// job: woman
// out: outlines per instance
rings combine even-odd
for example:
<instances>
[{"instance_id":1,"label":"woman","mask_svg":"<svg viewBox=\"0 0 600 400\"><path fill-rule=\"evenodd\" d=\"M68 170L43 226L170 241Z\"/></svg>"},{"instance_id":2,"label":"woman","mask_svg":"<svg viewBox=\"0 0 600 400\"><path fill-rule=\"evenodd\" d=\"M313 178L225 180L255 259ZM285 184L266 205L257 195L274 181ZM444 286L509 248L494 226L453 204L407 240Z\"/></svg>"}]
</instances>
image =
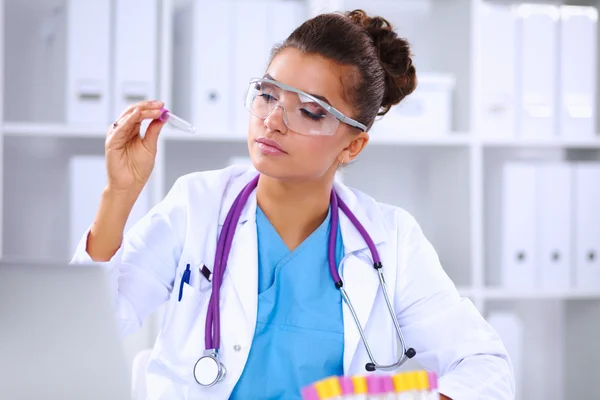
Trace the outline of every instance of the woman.
<instances>
[{"instance_id":1,"label":"woman","mask_svg":"<svg viewBox=\"0 0 600 400\"><path fill-rule=\"evenodd\" d=\"M358 10L344 14L323 14L305 22L274 50L265 77L251 81L245 105L250 114L248 146L254 168L234 166L221 170L190 174L178 179L166 197L123 238L123 228L133 204L152 172L161 122L161 102L143 102L125 111L113 126L106 140L108 182L95 221L81 241L73 261L103 263L113 276L117 316L123 335L140 327L142 321L161 304L168 300L166 315L148 367L148 394L149 398L254 399L298 399L301 387L327 376L364 374L380 365L397 363L400 352L440 375L440 392L449 399L513 399L512 365L500 340L468 300L462 300L414 218L402 209L386 205L334 181L335 170L356 158L369 141L368 131L377 115L382 115L416 88L416 76L407 42L396 35L387 21ZM353 214L370 237L384 268L380 269L364 235L349 215ZM153 118L143 139L139 133L140 121ZM396 317L407 348L403 348L392 316ZM375 361L370 358L358 327L362 328ZM379 270L385 277L387 293L380 283ZM218 241L229 242L229 254Z\"/></svg>"}]
</instances>

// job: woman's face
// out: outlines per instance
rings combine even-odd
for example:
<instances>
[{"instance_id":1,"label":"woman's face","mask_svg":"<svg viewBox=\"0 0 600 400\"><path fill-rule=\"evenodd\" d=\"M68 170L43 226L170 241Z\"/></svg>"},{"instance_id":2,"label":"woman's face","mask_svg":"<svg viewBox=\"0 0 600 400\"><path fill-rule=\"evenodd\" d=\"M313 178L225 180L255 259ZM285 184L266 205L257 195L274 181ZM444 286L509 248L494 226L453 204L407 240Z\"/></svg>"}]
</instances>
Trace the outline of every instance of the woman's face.
<instances>
[{"instance_id":1,"label":"woman's face","mask_svg":"<svg viewBox=\"0 0 600 400\"><path fill-rule=\"evenodd\" d=\"M362 150L368 139L367 133L340 122L334 134L329 136L301 134L287 127L284 121L283 109L279 106L264 120L250 113L248 144L250 156L255 167L260 173L280 180L316 180L333 176L340 161L347 162L351 160ZM343 68L320 56L304 54L293 48L286 48L274 57L267 71L269 78L288 85L321 98L348 117L353 115L351 106L343 98L342 78ZM279 99L287 107L294 103L283 99ZM288 113L288 122L290 118L291 109ZM312 108L309 112L319 112Z\"/></svg>"}]
</instances>

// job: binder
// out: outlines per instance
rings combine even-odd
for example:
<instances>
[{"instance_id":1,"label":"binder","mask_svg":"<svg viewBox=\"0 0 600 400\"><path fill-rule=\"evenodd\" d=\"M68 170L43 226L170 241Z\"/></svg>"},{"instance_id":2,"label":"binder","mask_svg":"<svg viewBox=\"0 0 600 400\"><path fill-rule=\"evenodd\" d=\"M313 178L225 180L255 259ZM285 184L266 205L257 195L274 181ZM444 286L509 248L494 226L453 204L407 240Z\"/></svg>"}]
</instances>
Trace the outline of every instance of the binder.
<instances>
[{"instance_id":1,"label":"binder","mask_svg":"<svg viewBox=\"0 0 600 400\"><path fill-rule=\"evenodd\" d=\"M107 184L106 165L104 156L88 155L76 155L69 160L69 166L70 230L70 252L69 257L73 255L82 236L94 221L100 202L102 193ZM144 215L148 212L150 204L149 194L147 185L142 191L131 212L125 227L125 233Z\"/></svg>"},{"instance_id":2,"label":"binder","mask_svg":"<svg viewBox=\"0 0 600 400\"><path fill-rule=\"evenodd\" d=\"M232 109L234 118L234 136L246 136L248 131L249 113L244 106L245 95L251 78L263 76L266 72L271 45L269 37L269 9L273 4L267 0L248 0L250 1L234 2L233 32L233 43L232 48L235 52L235 61L233 65Z\"/></svg>"},{"instance_id":3,"label":"binder","mask_svg":"<svg viewBox=\"0 0 600 400\"><path fill-rule=\"evenodd\" d=\"M574 251L575 287L581 289L600 289L600 163L583 162L574 164L573 170L574 192L574 233L573 237Z\"/></svg>"},{"instance_id":4,"label":"binder","mask_svg":"<svg viewBox=\"0 0 600 400\"><path fill-rule=\"evenodd\" d=\"M110 120L110 68L112 57L110 42L112 33L111 15L112 9L112 1L67 0L67 58L66 62L67 76L66 105L66 122L76 124L92 124L105 126Z\"/></svg>"},{"instance_id":5,"label":"binder","mask_svg":"<svg viewBox=\"0 0 600 400\"><path fill-rule=\"evenodd\" d=\"M565 137L590 137L595 135L597 63L597 27L598 13L596 7L568 6L562 5L560 9L561 13L560 38L560 74L559 95L560 101L559 108L560 124L559 133Z\"/></svg>"},{"instance_id":6,"label":"binder","mask_svg":"<svg viewBox=\"0 0 600 400\"><path fill-rule=\"evenodd\" d=\"M115 57L114 62L113 99L111 115L115 118L128 106L141 101L157 98L158 32L158 0L116 0L114 16L114 51ZM140 21L143 21L143 29L140 29Z\"/></svg>"},{"instance_id":7,"label":"binder","mask_svg":"<svg viewBox=\"0 0 600 400\"><path fill-rule=\"evenodd\" d=\"M519 17L518 30L518 58L517 65L519 109L518 114L518 126L521 136L534 137L551 137L554 133L557 119L556 102L558 51L558 28L559 10L557 6L540 4L523 4L517 7Z\"/></svg>"},{"instance_id":8,"label":"binder","mask_svg":"<svg viewBox=\"0 0 600 400\"><path fill-rule=\"evenodd\" d=\"M520 163L504 163L502 174L502 202L501 236L502 240L501 284L504 288L519 289L532 289L536 287L536 206L536 164Z\"/></svg>"},{"instance_id":9,"label":"binder","mask_svg":"<svg viewBox=\"0 0 600 400\"><path fill-rule=\"evenodd\" d=\"M477 75L478 100L475 104L476 130L487 136L514 136L516 128L515 118L516 90L517 15L515 6L510 4L479 2L477 6L479 32L474 39L477 45Z\"/></svg>"},{"instance_id":10,"label":"binder","mask_svg":"<svg viewBox=\"0 0 600 400\"><path fill-rule=\"evenodd\" d=\"M540 289L565 290L571 287L571 245L570 240L572 232L572 213L571 166L565 162L550 162L541 164L537 168L537 190L536 197L537 218L536 237L538 241L537 260L536 265L538 269L537 278Z\"/></svg>"},{"instance_id":11,"label":"binder","mask_svg":"<svg viewBox=\"0 0 600 400\"><path fill-rule=\"evenodd\" d=\"M225 135L231 133L231 67L236 49L233 48L232 35L232 25L233 1L214 1L192 0L181 5L174 13L173 80L174 92L172 112L195 125L199 132L212 135Z\"/></svg>"}]
</instances>

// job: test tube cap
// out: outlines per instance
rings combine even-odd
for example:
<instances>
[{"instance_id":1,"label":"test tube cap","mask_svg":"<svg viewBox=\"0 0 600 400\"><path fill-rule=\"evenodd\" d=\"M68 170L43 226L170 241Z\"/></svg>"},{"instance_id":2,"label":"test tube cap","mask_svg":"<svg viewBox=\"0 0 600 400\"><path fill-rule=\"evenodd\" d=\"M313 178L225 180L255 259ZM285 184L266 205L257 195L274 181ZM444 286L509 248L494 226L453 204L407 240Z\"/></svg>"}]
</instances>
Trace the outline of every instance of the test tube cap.
<instances>
[{"instance_id":1,"label":"test tube cap","mask_svg":"<svg viewBox=\"0 0 600 400\"><path fill-rule=\"evenodd\" d=\"M394 375L392 379L393 379L394 386L396 393L402 393L411 390L410 385L409 379L406 372L402 372Z\"/></svg>"},{"instance_id":2,"label":"test tube cap","mask_svg":"<svg viewBox=\"0 0 600 400\"><path fill-rule=\"evenodd\" d=\"M302 388L301 392L302 400L320 400L320 398L316 388L315 387L311 385L312 386L307 386L303 388Z\"/></svg>"},{"instance_id":3,"label":"test tube cap","mask_svg":"<svg viewBox=\"0 0 600 400\"><path fill-rule=\"evenodd\" d=\"M338 380L339 380L339 384L343 395L352 394L354 394L354 383L351 377L344 376L340 376Z\"/></svg>"},{"instance_id":4,"label":"test tube cap","mask_svg":"<svg viewBox=\"0 0 600 400\"><path fill-rule=\"evenodd\" d=\"M395 391L393 380L391 375L381 375L380 378L383 392L386 393L394 393Z\"/></svg>"},{"instance_id":5,"label":"test tube cap","mask_svg":"<svg viewBox=\"0 0 600 400\"><path fill-rule=\"evenodd\" d=\"M366 377L361 375L357 375L352 377L352 381L354 385L354 393L357 394L366 394L367 392L367 384Z\"/></svg>"},{"instance_id":6,"label":"test tube cap","mask_svg":"<svg viewBox=\"0 0 600 400\"><path fill-rule=\"evenodd\" d=\"M164 107L162 107L160 111L161 111L161 113L159 119L160 121L165 122L168 118L169 114L169 110Z\"/></svg>"},{"instance_id":7,"label":"test tube cap","mask_svg":"<svg viewBox=\"0 0 600 400\"><path fill-rule=\"evenodd\" d=\"M426 371L416 371L412 373L414 374L415 388L417 390L427 390L429 387L429 379Z\"/></svg>"},{"instance_id":8,"label":"test tube cap","mask_svg":"<svg viewBox=\"0 0 600 400\"><path fill-rule=\"evenodd\" d=\"M341 396L341 389L340 384L337 377L331 377L318 381L314 385L321 399L328 399L337 397Z\"/></svg>"},{"instance_id":9,"label":"test tube cap","mask_svg":"<svg viewBox=\"0 0 600 400\"><path fill-rule=\"evenodd\" d=\"M375 395L386 393L385 392L383 388L383 383L381 377L378 375L373 374L366 377L368 394Z\"/></svg>"},{"instance_id":10,"label":"test tube cap","mask_svg":"<svg viewBox=\"0 0 600 400\"><path fill-rule=\"evenodd\" d=\"M438 377L436 373L434 372L428 372L428 377L429 389L432 390L437 390L438 388Z\"/></svg>"}]
</instances>

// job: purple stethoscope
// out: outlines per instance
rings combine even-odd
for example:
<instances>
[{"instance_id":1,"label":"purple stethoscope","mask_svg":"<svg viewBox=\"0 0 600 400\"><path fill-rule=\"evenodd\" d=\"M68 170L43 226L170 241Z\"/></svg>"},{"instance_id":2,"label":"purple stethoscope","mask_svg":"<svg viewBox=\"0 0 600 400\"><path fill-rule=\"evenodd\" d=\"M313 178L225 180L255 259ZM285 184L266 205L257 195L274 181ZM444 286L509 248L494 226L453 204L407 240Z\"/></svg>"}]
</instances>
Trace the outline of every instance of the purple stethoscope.
<instances>
[{"instance_id":1,"label":"purple stethoscope","mask_svg":"<svg viewBox=\"0 0 600 400\"><path fill-rule=\"evenodd\" d=\"M196 363L194 367L194 377L199 384L206 387L210 387L223 380L226 373L225 366L219 361L220 333L219 293L233 239L234 233L243 208L252 192L258 184L259 176L255 176L242 190L238 195L228 213L218 240L212 277L212 290L208 308L205 329L205 349L204 354ZM344 288L335 263L336 229L330 229L328 244L328 259L330 272L336 287L339 289L353 317L370 360L365 367L367 371L384 370L394 370L416 354L413 348L407 348L396 316L389 298L383 273L381 260L374 243L365 229L348 207L337 195L332 188L331 195L331 226L338 226L340 208L359 232L368 246L372 255L373 265L378 274L380 284L402 348L402 354L396 363L388 365L380 365L375 360L355 311Z\"/></svg>"}]
</instances>

